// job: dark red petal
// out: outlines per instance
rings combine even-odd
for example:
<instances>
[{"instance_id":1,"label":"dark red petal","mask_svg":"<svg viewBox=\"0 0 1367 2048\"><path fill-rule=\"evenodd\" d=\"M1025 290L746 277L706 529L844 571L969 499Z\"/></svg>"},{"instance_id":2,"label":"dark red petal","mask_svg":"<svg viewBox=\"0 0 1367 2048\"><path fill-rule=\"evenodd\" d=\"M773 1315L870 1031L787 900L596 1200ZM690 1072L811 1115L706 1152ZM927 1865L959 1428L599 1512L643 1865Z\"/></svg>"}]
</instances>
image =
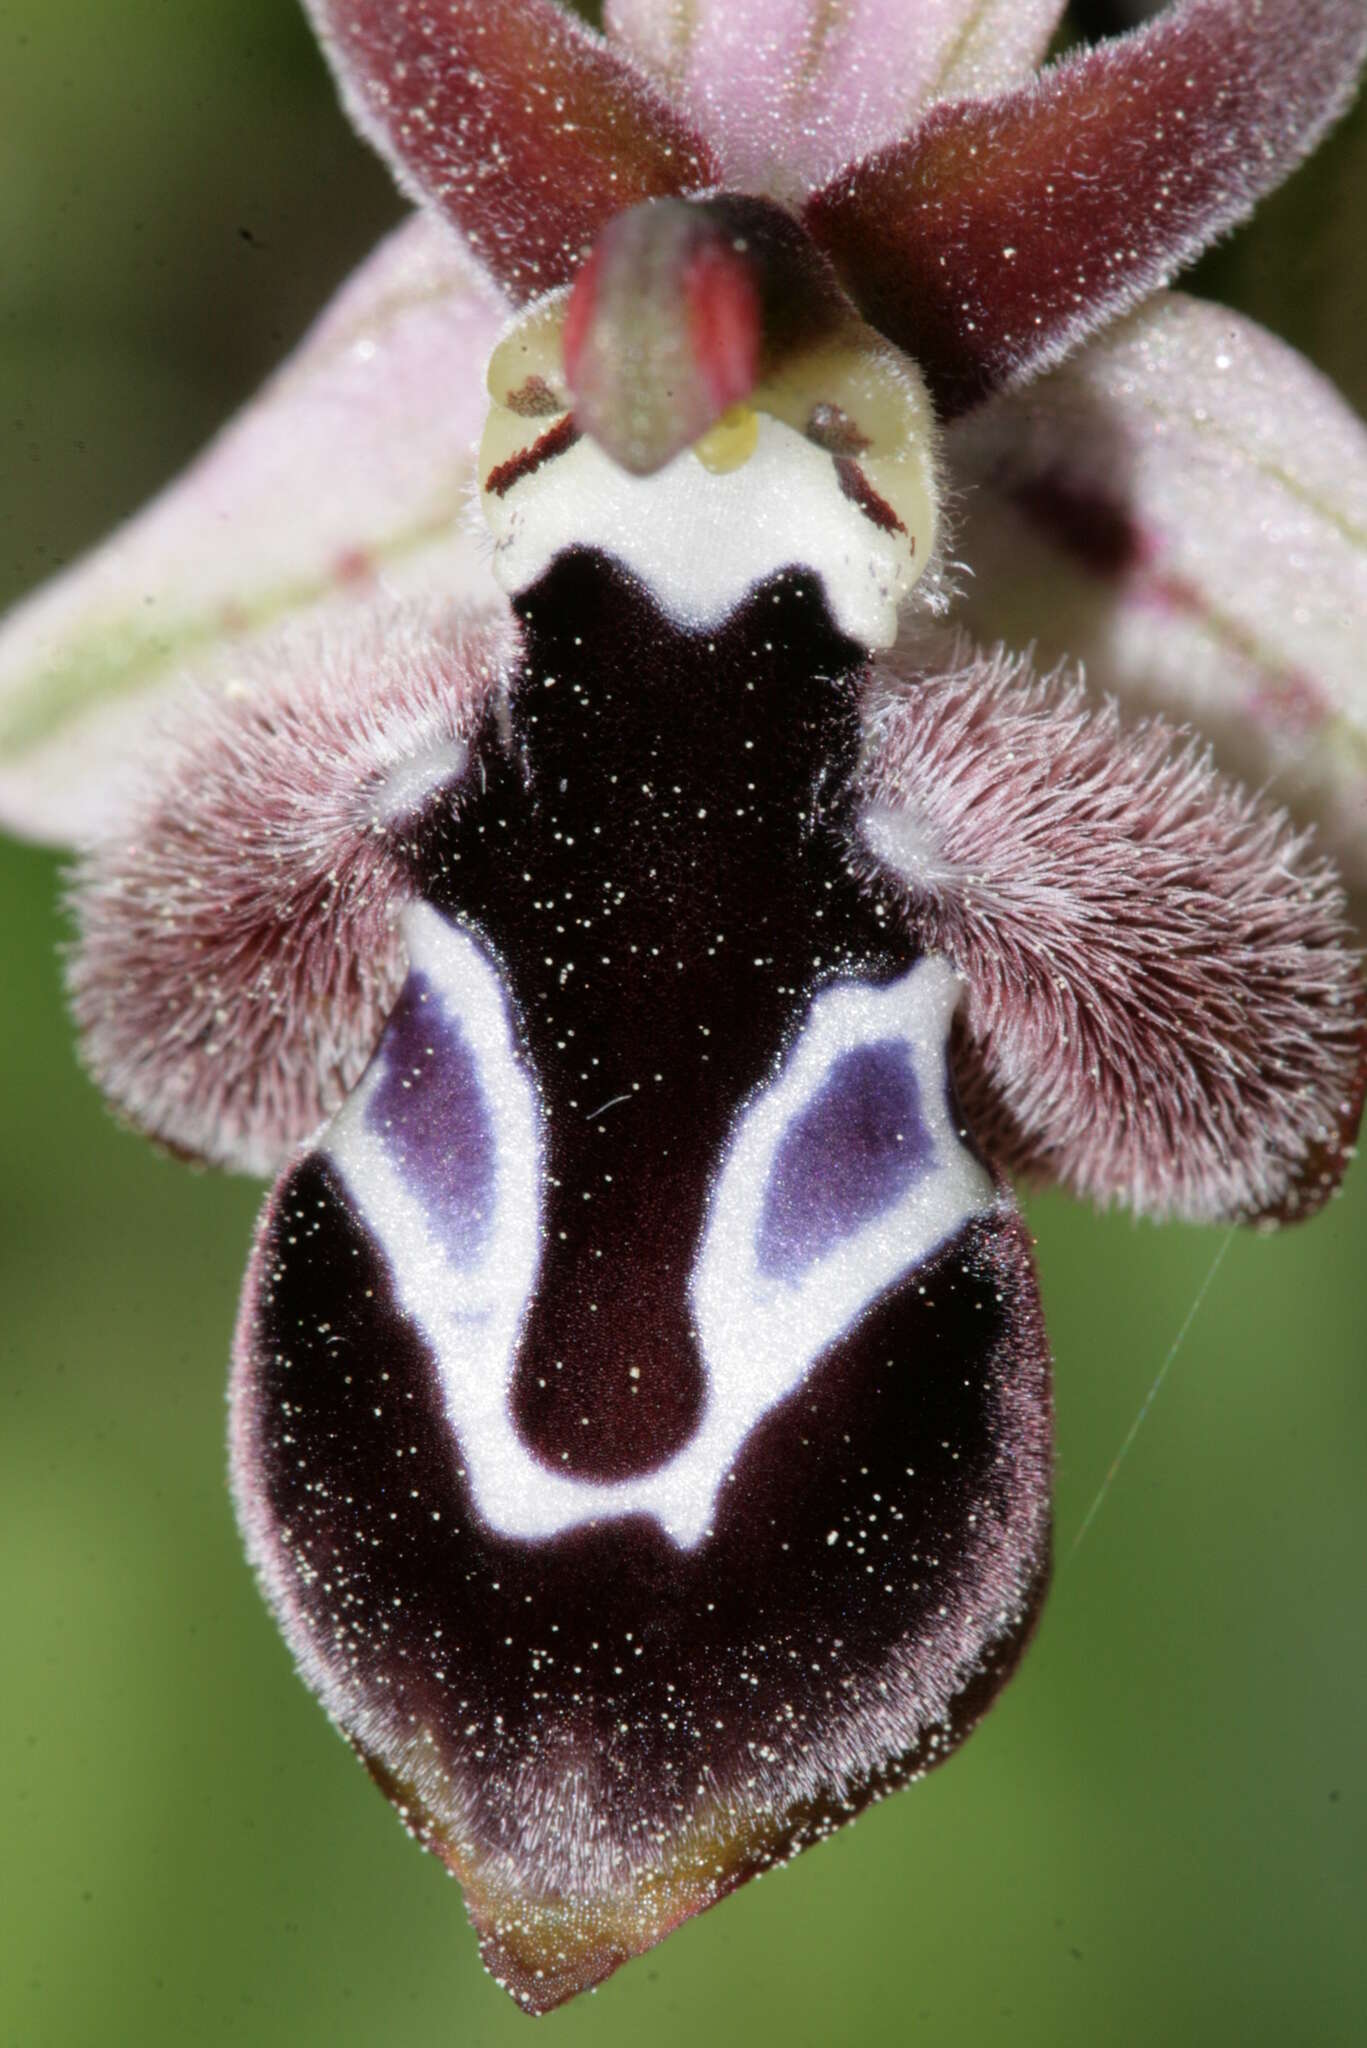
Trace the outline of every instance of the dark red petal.
<instances>
[{"instance_id":1,"label":"dark red petal","mask_svg":"<svg viewBox=\"0 0 1367 2048\"><path fill-rule=\"evenodd\" d=\"M1192 741L1158 719L1125 733L1114 708L1090 707L1081 688L1057 676L1039 682L999 656L941 675L914 675L897 684L876 717L863 836L880 866L902 876L915 928L969 979L960 1081L968 1117L992 1157L1009 1168L1148 1215L1207 1221L1308 1216L1335 1190L1352 1153L1367 1080L1367 1006L1338 878L1278 811L1219 774Z\"/></svg>"},{"instance_id":2,"label":"dark red petal","mask_svg":"<svg viewBox=\"0 0 1367 2048\"><path fill-rule=\"evenodd\" d=\"M804 217L866 315L921 364L945 417L1058 361L1093 331L1168 280L1285 178L1347 104L1367 43L1367 18L1356 0L1186 0L1140 31L1066 59L1031 85L993 100L939 104L909 136L842 174L810 201Z\"/></svg>"},{"instance_id":3,"label":"dark red petal","mask_svg":"<svg viewBox=\"0 0 1367 2048\"><path fill-rule=\"evenodd\" d=\"M81 857L71 895L78 930L67 977L84 1060L97 1084L133 1123L178 1153L253 1173L270 1174L339 1104L367 1061L406 970L396 915L411 890L401 863L404 828L436 791L460 779L466 743L513 650L512 621L462 620L444 608L408 605L329 622L329 631L284 631L241 659L233 688L188 695L148 741L141 782L130 793L120 824Z\"/></svg>"},{"instance_id":4,"label":"dark red petal","mask_svg":"<svg viewBox=\"0 0 1367 2048\"><path fill-rule=\"evenodd\" d=\"M546 0L306 0L339 75L346 104L359 128L389 160L407 190L447 213L506 292L519 304L567 281L608 218L639 201L714 184L717 172L706 145L626 56Z\"/></svg>"}]
</instances>

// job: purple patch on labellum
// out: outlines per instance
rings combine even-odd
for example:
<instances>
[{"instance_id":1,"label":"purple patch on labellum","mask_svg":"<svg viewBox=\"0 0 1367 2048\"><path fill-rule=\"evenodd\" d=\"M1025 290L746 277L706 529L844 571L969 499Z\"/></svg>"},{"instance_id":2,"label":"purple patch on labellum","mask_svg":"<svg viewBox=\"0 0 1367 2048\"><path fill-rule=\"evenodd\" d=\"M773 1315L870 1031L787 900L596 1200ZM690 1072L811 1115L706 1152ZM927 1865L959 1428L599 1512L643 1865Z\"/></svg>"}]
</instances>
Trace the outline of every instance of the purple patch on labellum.
<instances>
[{"instance_id":1,"label":"purple patch on labellum","mask_svg":"<svg viewBox=\"0 0 1367 2048\"><path fill-rule=\"evenodd\" d=\"M782 1140L765 1198L756 1250L760 1271L793 1278L896 1201L934 1164L932 1145L920 1115L919 1092L909 1047L902 1041L890 1040L853 1049L836 1060L824 1085Z\"/></svg>"},{"instance_id":2,"label":"purple patch on labellum","mask_svg":"<svg viewBox=\"0 0 1367 2048\"><path fill-rule=\"evenodd\" d=\"M494 1136L475 1061L460 1031L444 1015L440 1000L425 977L416 971L409 976L385 1034L385 1071L366 1108L365 1123L385 1144L416 1193L451 1258L466 1263L477 1254L487 1236L494 1195Z\"/></svg>"}]
</instances>

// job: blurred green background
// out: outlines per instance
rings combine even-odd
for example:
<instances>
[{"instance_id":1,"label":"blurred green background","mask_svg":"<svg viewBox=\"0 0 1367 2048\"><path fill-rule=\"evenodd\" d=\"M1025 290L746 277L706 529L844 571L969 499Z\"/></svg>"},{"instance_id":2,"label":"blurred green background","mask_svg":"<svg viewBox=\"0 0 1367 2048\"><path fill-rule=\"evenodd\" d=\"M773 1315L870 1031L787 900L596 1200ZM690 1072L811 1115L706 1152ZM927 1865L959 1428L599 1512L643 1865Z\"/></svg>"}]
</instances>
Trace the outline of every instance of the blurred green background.
<instances>
[{"instance_id":1,"label":"blurred green background","mask_svg":"<svg viewBox=\"0 0 1367 2048\"><path fill-rule=\"evenodd\" d=\"M1058 1366L1060 1569L1043 1628L1022 1674L979 1735L944 1772L721 1908L546 2025L556 2042L1015 2043L1358 2043L1367 2038L1367 1497L1367 1172L1360 1166L1346 1196L1304 1233L1235 1240L1135 1448L1076 1558L1066 1550L1209 1268L1220 1237L1096 1218L1053 1198L1032 1207ZM296 1679L241 1559L225 1492L223 1387L227 1342L258 1191L176 1168L115 1129L74 1064L60 993L60 867L42 852L3 848L0 1143L0 2040L9 2048L239 2043L414 2048L527 2041L530 2024L482 1974L454 1885L412 1847ZM0 39L0 600L66 560L175 469L293 339L328 288L396 210L386 178L349 137L292 0L4 0ZM1361 242L1367 199L1367 125L1357 120L1203 272L1201 282L1274 324L1367 399Z\"/></svg>"}]
</instances>

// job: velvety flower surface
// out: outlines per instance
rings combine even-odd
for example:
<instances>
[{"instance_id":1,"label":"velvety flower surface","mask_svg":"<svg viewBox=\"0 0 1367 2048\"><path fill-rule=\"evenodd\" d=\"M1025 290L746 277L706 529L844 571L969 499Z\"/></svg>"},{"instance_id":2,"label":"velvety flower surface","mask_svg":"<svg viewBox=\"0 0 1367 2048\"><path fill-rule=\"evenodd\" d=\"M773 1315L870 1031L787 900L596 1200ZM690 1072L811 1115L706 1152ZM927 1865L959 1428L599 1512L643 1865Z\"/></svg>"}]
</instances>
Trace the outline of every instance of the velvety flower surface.
<instances>
[{"instance_id":1,"label":"velvety flower surface","mask_svg":"<svg viewBox=\"0 0 1367 2048\"><path fill-rule=\"evenodd\" d=\"M77 845L70 989L85 1059L120 1114L178 1153L275 1176L248 1273L234 1350L232 1472L247 1548L303 1674L414 1833L459 1876L490 1967L529 2010L546 2010L950 1753L989 1705L1024 1650L1047 1580L1051 1439L1048 1349L1013 1174L1162 1219L1288 1221L1331 1195L1353 1150L1367 1073L1364 993L1348 894L1367 881L1367 435L1310 368L1245 322L1166 291L1171 277L1307 152L1353 90L1367 35L1358 0L1182 0L1141 31L1038 72L1062 8L991 0L617 0L601 37L542 0L310 0L349 109L420 207L349 283L269 389L154 506L10 618L0 639L0 806L15 829Z\"/></svg>"}]
</instances>

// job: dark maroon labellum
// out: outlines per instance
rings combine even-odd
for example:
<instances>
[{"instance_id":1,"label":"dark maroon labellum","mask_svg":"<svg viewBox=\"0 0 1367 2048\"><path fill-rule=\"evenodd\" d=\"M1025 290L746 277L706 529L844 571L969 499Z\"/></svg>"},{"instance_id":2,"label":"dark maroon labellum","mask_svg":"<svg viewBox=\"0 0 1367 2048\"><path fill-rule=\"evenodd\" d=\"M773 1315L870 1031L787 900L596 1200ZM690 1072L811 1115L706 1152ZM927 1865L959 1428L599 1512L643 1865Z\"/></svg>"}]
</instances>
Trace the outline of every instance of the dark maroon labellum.
<instances>
[{"instance_id":1,"label":"dark maroon labellum","mask_svg":"<svg viewBox=\"0 0 1367 2048\"><path fill-rule=\"evenodd\" d=\"M506 734L489 724L455 809L435 807L415 845L419 959L364 1085L320 1148L282 1181L268 1216L239 1340L237 1481L268 1587L310 1677L416 1831L460 1874L492 1967L526 2005L544 2010L954 1747L1012 1669L1038 1606L1046 1566L1049 1411L1046 1353L1028 1250L1018 1219L960 1135L946 1052L953 993L926 1008L941 969L849 866L861 657L834 630L811 578L778 578L707 638L673 629L617 570L575 553L522 602L527 651ZM536 1193L526 1286L509 1317L507 1388L471 1381L516 1260L522 1185ZM740 1402L744 1415L710 1465L702 1448ZM773 1385L738 1395L772 1357Z\"/></svg>"}]
</instances>

